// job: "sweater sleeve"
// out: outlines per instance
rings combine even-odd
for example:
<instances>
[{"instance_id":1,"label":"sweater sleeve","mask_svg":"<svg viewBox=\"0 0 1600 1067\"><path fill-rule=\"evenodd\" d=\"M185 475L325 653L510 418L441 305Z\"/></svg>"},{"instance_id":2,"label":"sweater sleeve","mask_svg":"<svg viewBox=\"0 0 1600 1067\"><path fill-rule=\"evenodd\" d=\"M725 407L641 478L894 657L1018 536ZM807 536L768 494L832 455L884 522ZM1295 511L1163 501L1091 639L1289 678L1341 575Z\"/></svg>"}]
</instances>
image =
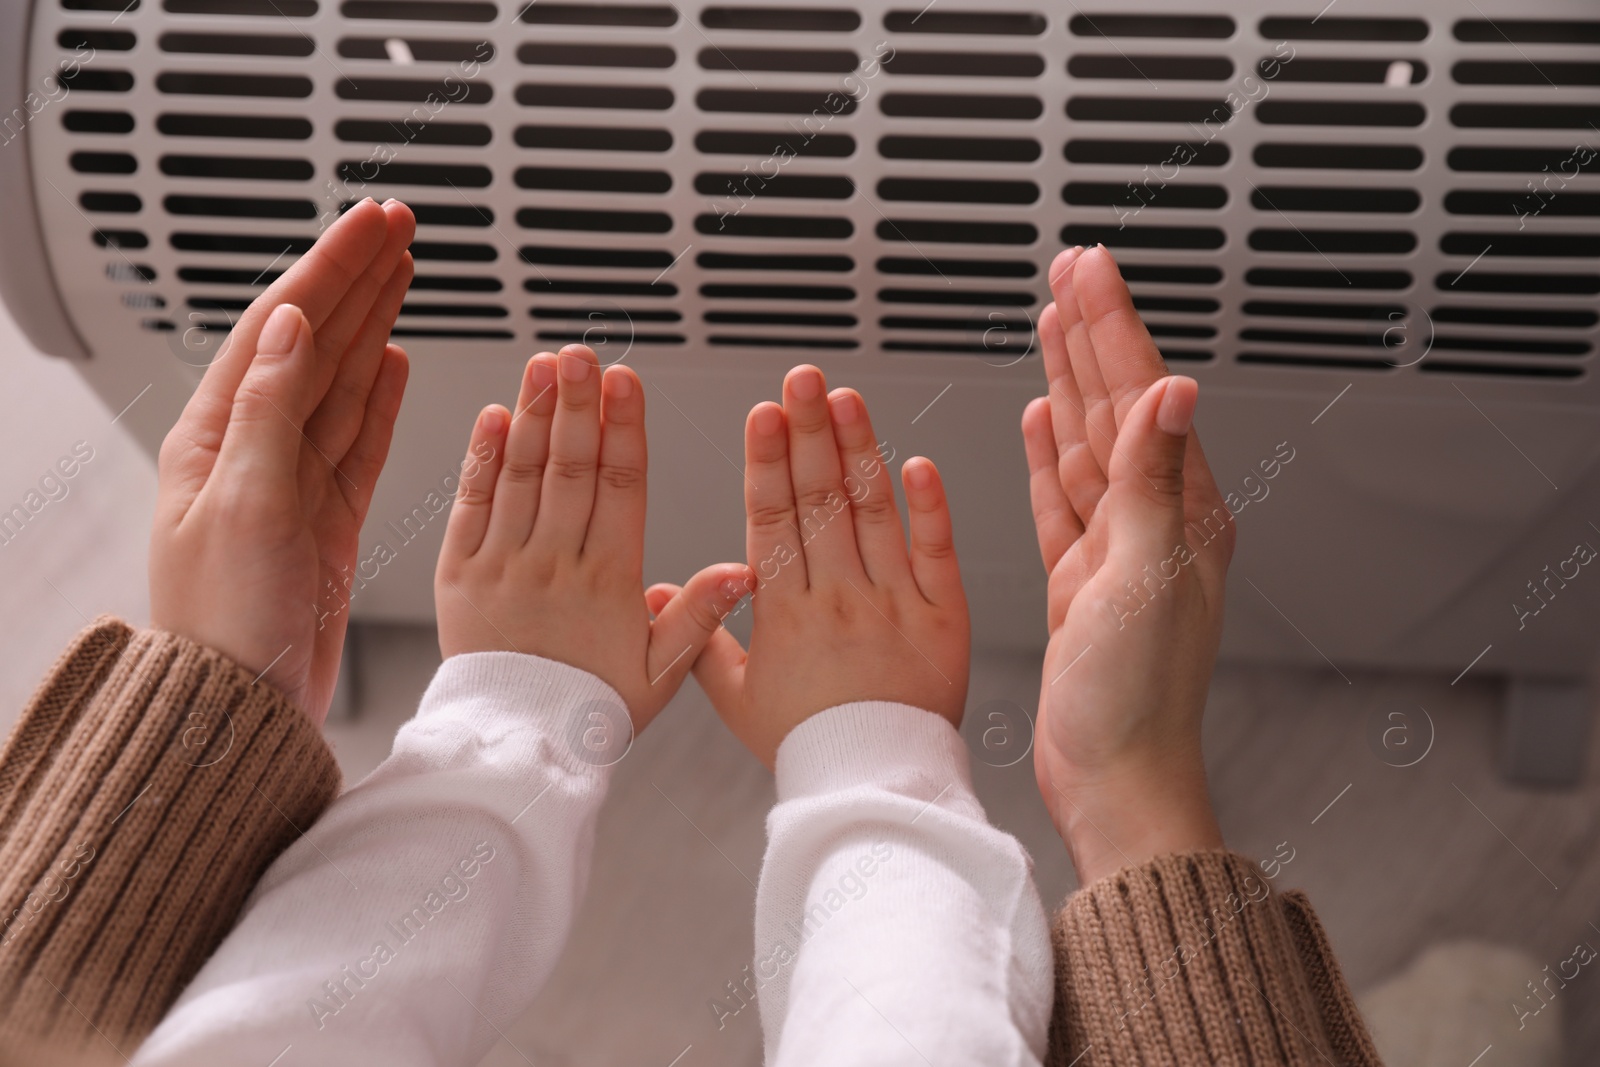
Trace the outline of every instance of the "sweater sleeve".
<instances>
[{"instance_id":1,"label":"sweater sleeve","mask_svg":"<svg viewBox=\"0 0 1600 1067\"><path fill-rule=\"evenodd\" d=\"M341 782L333 756L305 714L274 689L220 654L168 633L137 630L106 617L81 632L47 675L0 753L0 1026L12 1041L40 1041L93 1057L121 1057L150 1031L229 929L261 872L332 802Z\"/></svg>"},{"instance_id":2,"label":"sweater sleeve","mask_svg":"<svg viewBox=\"0 0 1600 1067\"><path fill-rule=\"evenodd\" d=\"M808 719L782 742L776 761L778 801L768 819L769 841L757 893L755 963L713 1008L721 1020L758 1001L769 1065L975 1063L997 1066L1039 1063L1045 1047L1050 1006L1050 956L1045 916L1031 877L1031 859L1015 839L990 825L972 790L965 745L951 724L935 714L900 704L871 702L839 706Z\"/></svg>"},{"instance_id":3,"label":"sweater sleeve","mask_svg":"<svg viewBox=\"0 0 1600 1067\"><path fill-rule=\"evenodd\" d=\"M556 963L584 888L599 808L614 764L632 739L622 699L599 678L564 664L513 652L456 655L440 666L415 717L398 732L391 756L365 780L346 793L266 872L235 928L134 1059L140 1067L280 1062L304 1067L375 1063L404 1067L475 1063L529 1006Z\"/></svg>"},{"instance_id":4,"label":"sweater sleeve","mask_svg":"<svg viewBox=\"0 0 1600 1067\"><path fill-rule=\"evenodd\" d=\"M1222 850L1162 856L1079 889L1062 907L1054 927L1057 981L1049 1060L1053 1067L1116 1067L1210 1062L1305 1067L1380 1067L1380 1061L1320 925L1302 892L1275 893L1250 859Z\"/></svg>"}]
</instances>

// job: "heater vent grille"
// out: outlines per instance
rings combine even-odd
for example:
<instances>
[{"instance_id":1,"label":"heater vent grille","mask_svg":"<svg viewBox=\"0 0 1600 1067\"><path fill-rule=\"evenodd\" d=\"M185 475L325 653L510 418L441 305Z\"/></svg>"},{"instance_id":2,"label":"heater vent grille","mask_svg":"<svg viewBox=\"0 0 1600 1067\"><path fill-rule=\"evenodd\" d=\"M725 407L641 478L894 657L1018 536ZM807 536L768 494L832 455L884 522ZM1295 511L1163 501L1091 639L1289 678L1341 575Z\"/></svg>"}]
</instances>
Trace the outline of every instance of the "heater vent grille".
<instances>
[{"instance_id":1,"label":"heater vent grille","mask_svg":"<svg viewBox=\"0 0 1600 1067\"><path fill-rule=\"evenodd\" d=\"M71 95L30 129L39 205L61 290L95 352L139 326L157 343L215 344L240 308L310 244L321 225L363 195L404 197L418 212L417 279L396 331L423 351L581 340L629 349L848 352L924 367L953 355L1002 365L1033 348L1032 325L1048 296L1044 270L1060 245L1102 242L1115 249L1164 355L1225 381L1295 388L1286 371L1367 371L1417 383L1423 374L1486 375L1586 401L1600 285L1600 19L1390 17L1357 0L1315 19L1263 3L1251 14L916 7L468 2L464 0L62 0L40 5L30 49L35 76L59 72Z\"/></svg>"}]
</instances>

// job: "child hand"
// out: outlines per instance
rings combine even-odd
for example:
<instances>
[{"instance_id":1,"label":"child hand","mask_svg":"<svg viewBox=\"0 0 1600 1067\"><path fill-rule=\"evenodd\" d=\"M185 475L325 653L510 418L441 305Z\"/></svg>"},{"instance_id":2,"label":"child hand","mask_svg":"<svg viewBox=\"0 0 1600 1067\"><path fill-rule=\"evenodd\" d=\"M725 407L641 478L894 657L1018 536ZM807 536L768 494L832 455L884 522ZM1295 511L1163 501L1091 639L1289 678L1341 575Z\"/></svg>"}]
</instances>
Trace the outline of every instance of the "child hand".
<instances>
[{"instance_id":1,"label":"child hand","mask_svg":"<svg viewBox=\"0 0 1600 1067\"><path fill-rule=\"evenodd\" d=\"M723 588L742 587L747 571L741 564L724 564L701 570L652 622L641 583L646 499L646 448L643 393L638 377L626 367L600 368L593 350L575 344L556 354L540 353L526 365L515 415L492 404L477 417L436 571L435 593L441 651L445 657L479 651L514 651L560 661L598 676L623 696L635 732L642 730L678 689L706 641L738 599Z\"/></svg>"},{"instance_id":2,"label":"child hand","mask_svg":"<svg viewBox=\"0 0 1600 1067\"><path fill-rule=\"evenodd\" d=\"M416 229L412 212L399 201L356 204L247 309L166 438L160 452L158 494L149 563L152 625L224 653L298 703L319 727L326 715L339 671L346 625L349 576L356 562L358 535L387 454L409 368L405 352L387 341L413 273L408 247Z\"/></svg>"},{"instance_id":3,"label":"child hand","mask_svg":"<svg viewBox=\"0 0 1600 1067\"><path fill-rule=\"evenodd\" d=\"M694 668L697 678L731 731L770 769L787 734L812 715L845 703L874 700L904 703L937 713L959 726L968 680L969 625L944 490L933 463L920 457L905 461L902 474L909 507L910 551L906 545L891 479L882 462L864 402L853 389L827 390L819 369L801 365L785 379L782 405L765 402L752 409L746 427L747 556L755 572L754 621L749 653L725 629L714 632ZM670 607L671 587L654 587L652 601Z\"/></svg>"},{"instance_id":4,"label":"child hand","mask_svg":"<svg viewBox=\"0 0 1600 1067\"><path fill-rule=\"evenodd\" d=\"M1050 396L1032 401L1022 419L1040 549L1047 569L1049 636L1036 733L1035 766L1038 784L1084 883L1158 854L1222 845L1206 789L1199 731L1221 629L1225 576L1236 532L1191 427L1199 386L1191 379L1169 375L1108 250L1065 251L1050 268L1053 302L1038 323Z\"/></svg>"}]
</instances>

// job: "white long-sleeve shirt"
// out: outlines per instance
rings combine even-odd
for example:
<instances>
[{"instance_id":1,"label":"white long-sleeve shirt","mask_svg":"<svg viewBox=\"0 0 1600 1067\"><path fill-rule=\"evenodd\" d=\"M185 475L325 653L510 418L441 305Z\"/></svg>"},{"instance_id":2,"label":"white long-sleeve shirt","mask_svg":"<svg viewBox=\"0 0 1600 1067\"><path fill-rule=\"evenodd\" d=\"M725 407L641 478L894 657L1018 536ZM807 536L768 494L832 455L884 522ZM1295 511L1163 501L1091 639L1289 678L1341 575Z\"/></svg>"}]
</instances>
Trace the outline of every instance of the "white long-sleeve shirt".
<instances>
[{"instance_id":1,"label":"white long-sleeve shirt","mask_svg":"<svg viewBox=\"0 0 1600 1067\"><path fill-rule=\"evenodd\" d=\"M302 1067L372 1062L397 1067L468 1067L483 1057L503 1029L526 1011L555 966L582 895L615 740L595 758L592 733L614 727L622 699L598 677L561 663L513 653L480 653L447 659L383 765L343 796L272 865L247 903L240 921L134 1058L137 1067L238 1064ZM793 731L778 753L778 791L757 898L757 957L741 985L727 992L731 1012L757 991L771 1064L1037 1063L1044 1050L1052 984L1048 934L1026 855L1014 839L990 827L970 788L964 744L944 719L904 705L865 703L832 708Z\"/></svg>"}]
</instances>

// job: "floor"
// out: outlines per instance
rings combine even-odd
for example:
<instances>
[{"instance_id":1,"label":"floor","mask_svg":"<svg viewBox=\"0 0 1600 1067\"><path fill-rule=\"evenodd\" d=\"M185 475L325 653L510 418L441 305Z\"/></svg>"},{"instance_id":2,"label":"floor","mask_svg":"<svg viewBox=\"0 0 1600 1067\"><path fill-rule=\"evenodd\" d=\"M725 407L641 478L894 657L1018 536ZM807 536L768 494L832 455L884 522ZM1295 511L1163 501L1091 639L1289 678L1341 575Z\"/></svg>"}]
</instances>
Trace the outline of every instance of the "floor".
<instances>
[{"instance_id":1,"label":"floor","mask_svg":"<svg viewBox=\"0 0 1600 1067\"><path fill-rule=\"evenodd\" d=\"M1535 1028L1559 1025L1567 1064L1591 1063L1600 1049L1600 981L1584 973L1562 990L1554 1010L1529 1020L1523 1049L1511 1005L1583 940L1600 946L1600 901L1600 777L1565 792L1508 788L1495 770L1500 693L1493 682L1451 687L1448 678L1352 673L1349 685L1336 674L1228 663L1219 669L1210 693L1206 745L1214 796L1229 845L1263 859L1288 856L1277 883L1309 891L1357 992L1375 987L1431 944L1461 939L1520 948L1530 970L1505 985L1493 1019L1440 1019L1462 1043L1484 1033L1460 1067L1491 1042L1481 1067L1530 1063L1553 1036ZM690 686L621 762L600 826L590 891L567 952L543 996L484 1063L488 1067L524 1064L669 1064L687 1048L682 1065L760 1063L760 1031L752 1013L740 1013L719 1030L708 1003L751 957L752 886L763 848L762 815L773 799L771 777L723 731L702 695ZM359 776L382 759L385 738L405 719L438 659L431 629L367 625L356 643L363 682L356 719L329 730L348 775ZM1070 867L1038 800L1028 759L1009 767L973 766L979 792L992 818L1029 847L1045 902L1060 901L1075 885ZM975 658L966 733L976 752L985 719L973 711L994 700L1028 708L1036 692L1038 663L1029 657L988 652ZM1369 722L1424 707L1436 726L1432 748L1413 767L1369 741ZM633 1025L612 1025L619 1010L632 1011ZM1421 745L1426 720L1413 714Z\"/></svg>"},{"instance_id":2,"label":"floor","mask_svg":"<svg viewBox=\"0 0 1600 1067\"><path fill-rule=\"evenodd\" d=\"M1514 947L1529 961L1523 980L1505 979L1503 1015L1439 1020L1439 1025L1483 1048L1480 1067L1531 1063L1538 1028L1560 1028L1567 1065L1600 1059L1600 977L1583 972L1519 1035L1512 1003L1584 939L1600 946L1600 775L1571 791L1541 792L1508 788L1495 771L1499 692L1494 684L1425 676L1334 674L1229 663L1215 677L1207 720L1207 751L1216 801L1229 844L1256 857L1291 856L1277 883L1309 890L1356 990L1372 989L1431 944L1463 938ZM760 1063L760 1031L753 1011L740 1012L720 1031L708 1004L750 959L753 888L764 841L762 817L773 796L770 776L730 738L691 684L624 758L601 822L590 891L562 963L530 1013L511 1028L484 1065L751 1065ZM78 441L89 441L95 457L15 542L0 546L0 579L8 610L0 614L0 728L6 727L44 669L83 621L104 610L138 621L147 616L143 563L155 481L153 467L67 368L26 353L0 315L0 395L11 399L0 425L0 499L8 508ZM354 717L329 731L352 781L382 760L395 727L408 716L438 659L431 630L419 627L363 626L354 641L359 677ZM1071 870L1035 795L1029 760L1007 767L975 766L979 791L995 822L1018 836L1032 852L1047 904L1073 889ZM1017 730L1036 693L1038 663L1023 655L985 652L976 658L969 708L1009 701ZM1421 707L1434 726L1433 743L1419 763L1402 769L1369 737L1394 712L1410 715L1422 751ZM975 737L988 718L971 711L967 731Z\"/></svg>"}]
</instances>

